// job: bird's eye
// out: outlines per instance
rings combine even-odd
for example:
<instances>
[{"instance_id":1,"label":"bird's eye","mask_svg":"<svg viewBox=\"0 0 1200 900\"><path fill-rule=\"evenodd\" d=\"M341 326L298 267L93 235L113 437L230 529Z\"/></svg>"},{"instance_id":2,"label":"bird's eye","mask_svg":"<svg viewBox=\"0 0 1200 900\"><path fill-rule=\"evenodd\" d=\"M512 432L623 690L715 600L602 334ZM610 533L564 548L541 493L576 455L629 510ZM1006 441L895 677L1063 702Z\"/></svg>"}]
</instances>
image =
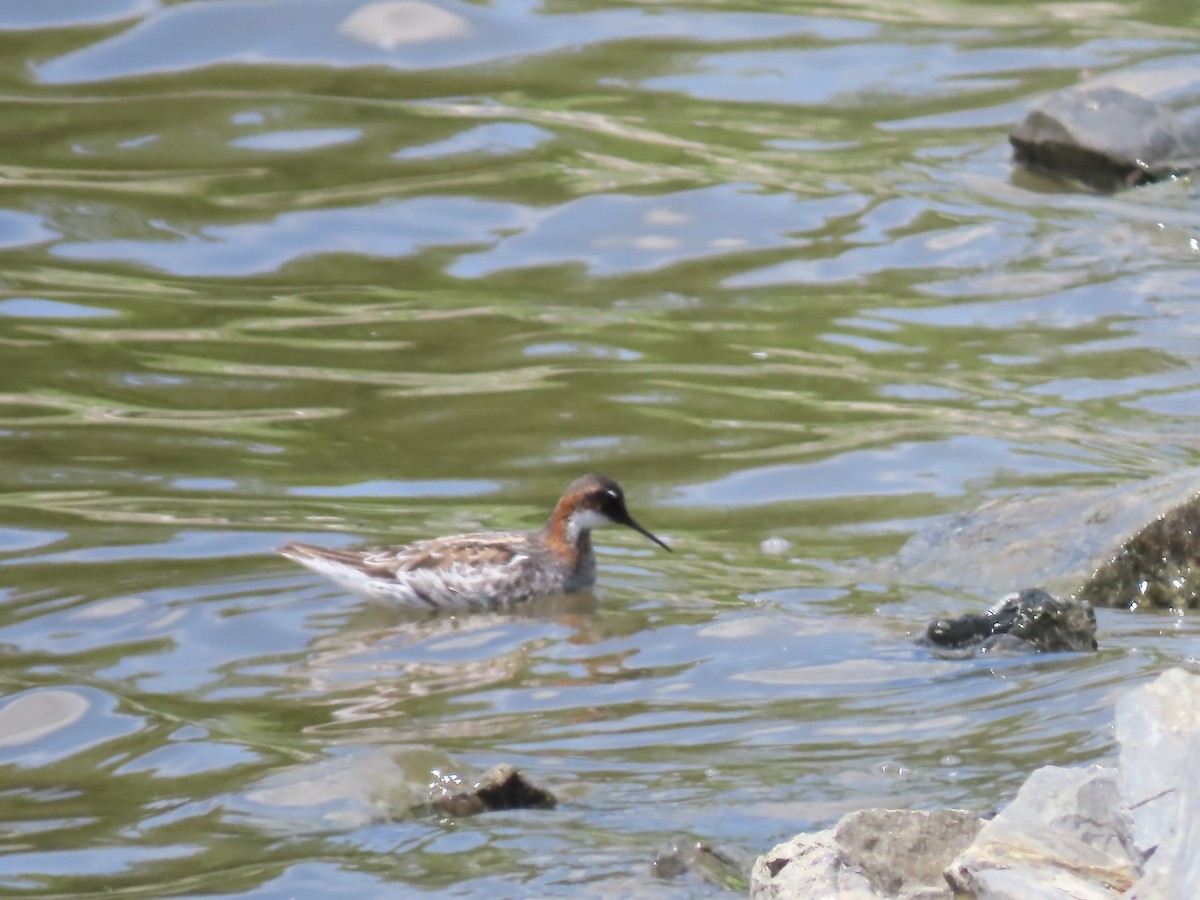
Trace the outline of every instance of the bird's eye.
<instances>
[{"instance_id":1,"label":"bird's eye","mask_svg":"<svg viewBox=\"0 0 1200 900\"><path fill-rule=\"evenodd\" d=\"M608 496L615 500L619 500L620 496L618 492L612 489L608 489L606 492Z\"/></svg>"}]
</instances>

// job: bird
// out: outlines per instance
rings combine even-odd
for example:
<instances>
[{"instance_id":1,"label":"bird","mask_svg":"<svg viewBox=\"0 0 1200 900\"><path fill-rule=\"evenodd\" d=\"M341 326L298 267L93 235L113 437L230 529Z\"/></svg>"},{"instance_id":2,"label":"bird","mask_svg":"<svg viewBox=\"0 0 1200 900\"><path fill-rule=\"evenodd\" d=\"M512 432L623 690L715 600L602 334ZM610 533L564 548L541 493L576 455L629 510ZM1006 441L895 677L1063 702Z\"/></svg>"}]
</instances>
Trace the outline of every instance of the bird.
<instances>
[{"instance_id":1,"label":"bird","mask_svg":"<svg viewBox=\"0 0 1200 900\"><path fill-rule=\"evenodd\" d=\"M594 473L581 476L569 485L543 527L532 531L470 533L442 537L399 546L360 550L327 548L295 541L278 548L277 552L357 594L408 609L423 610L505 610L537 598L584 591L594 585L596 568L591 530L613 524L629 527L671 553L668 545L638 523L627 510L623 490L614 479Z\"/></svg>"}]
</instances>

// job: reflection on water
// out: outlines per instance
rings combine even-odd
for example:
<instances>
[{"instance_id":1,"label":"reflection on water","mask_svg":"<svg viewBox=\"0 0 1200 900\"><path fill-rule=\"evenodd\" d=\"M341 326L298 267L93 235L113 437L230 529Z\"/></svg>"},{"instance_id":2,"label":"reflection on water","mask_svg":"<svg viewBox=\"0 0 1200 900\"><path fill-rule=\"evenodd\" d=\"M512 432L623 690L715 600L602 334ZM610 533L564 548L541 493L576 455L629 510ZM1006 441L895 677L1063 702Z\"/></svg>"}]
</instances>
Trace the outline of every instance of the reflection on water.
<instances>
[{"instance_id":1,"label":"reflection on water","mask_svg":"<svg viewBox=\"0 0 1200 900\"><path fill-rule=\"evenodd\" d=\"M773 6L351 0L0 2L0 41L5 41L0 306L0 788L6 799L1 895L393 896L411 889L482 896L693 896L738 886L649 876L655 853L700 839L745 862L780 839L865 805L992 808L1037 765L1103 759L1114 696L1168 666L1200 659L1200 630L1185 616L1099 611L1100 653L997 660L933 660L911 638L931 617L975 607L1023 576L991 561L936 554L948 522L987 501L1127 484L1194 465L1200 348L1192 187L1176 182L1113 197L1073 194L1011 171L1003 132L1038 93L1099 75L1188 103L1199 71L1191 18L1166 7L1020 7L960 3L912 11L872 4ZM537 527L565 484L589 469L617 476L677 553L656 555L631 535L600 533L598 590L511 614L416 619L348 597L272 554L287 539L372 544L489 528ZM503 760L557 794L559 808L444 822L423 810L431 785L470 777ZM1050 578L1078 560L1042 553L1039 574Z\"/></svg>"}]
</instances>

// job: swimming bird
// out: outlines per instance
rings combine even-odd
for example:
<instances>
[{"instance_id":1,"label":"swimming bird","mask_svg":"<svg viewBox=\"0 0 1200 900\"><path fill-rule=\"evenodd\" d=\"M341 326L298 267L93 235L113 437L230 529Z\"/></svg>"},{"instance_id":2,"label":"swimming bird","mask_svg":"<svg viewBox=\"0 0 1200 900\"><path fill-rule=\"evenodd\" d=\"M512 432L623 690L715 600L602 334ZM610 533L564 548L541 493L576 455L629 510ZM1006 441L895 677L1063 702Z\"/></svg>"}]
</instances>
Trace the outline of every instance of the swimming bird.
<instances>
[{"instance_id":1,"label":"swimming bird","mask_svg":"<svg viewBox=\"0 0 1200 900\"><path fill-rule=\"evenodd\" d=\"M575 480L559 500L544 527L535 531L473 533L443 537L394 547L359 550L330 549L303 543L289 543L277 551L355 593L413 609L505 609L535 598L585 590L595 582L595 556L591 540L591 530L612 524L628 526L670 552L670 547L635 521L626 508L623 490L612 478L590 473Z\"/></svg>"}]
</instances>

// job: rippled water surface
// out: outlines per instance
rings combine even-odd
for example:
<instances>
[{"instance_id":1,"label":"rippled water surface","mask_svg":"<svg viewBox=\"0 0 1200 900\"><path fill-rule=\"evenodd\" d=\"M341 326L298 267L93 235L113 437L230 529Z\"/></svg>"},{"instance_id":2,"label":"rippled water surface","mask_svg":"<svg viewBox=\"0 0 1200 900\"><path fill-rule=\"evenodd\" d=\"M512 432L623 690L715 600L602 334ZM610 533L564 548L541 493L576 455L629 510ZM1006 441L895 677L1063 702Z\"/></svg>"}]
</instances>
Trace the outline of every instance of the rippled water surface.
<instances>
[{"instance_id":1,"label":"rippled water surface","mask_svg":"<svg viewBox=\"0 0 1200 900\"><path fill-rule=\"evenodd\" d=\"M933 615L977 608L995 595L972 584L972 559L945 578L960 590L877 577L910 536L992 499L1139 481L1200 462L1200 282L1196 270L1200 215L1191 185L1170 183L1114 197L1065 192L1011 169L1005 131L1043 91L1105 77L1187 106L1200 83L1200 30L1186 3L661 3L308 0L0 0L0 672L0 894L7 896L469 896L687 896L745 890L740 878L653 880L649 863L672 844L707 840L742 867L775 842L865 805L992 808L1038 764L1096 761L1111 753L1110 708L1121 688L1200 655L1200 631L1188 617L1100 611L1100 653L982 661L934 660L909 637ZM343 545L539 524L565 484L589 469L620 478L635 516L676 547L670 556L630 532L601 532L597 591L514 614L420 620L366 605L270 552L289 538ZM439 781L453 785L503 760L560 796L559 808L450 821L403 813Z\"/></svg>"}]
</instances>

